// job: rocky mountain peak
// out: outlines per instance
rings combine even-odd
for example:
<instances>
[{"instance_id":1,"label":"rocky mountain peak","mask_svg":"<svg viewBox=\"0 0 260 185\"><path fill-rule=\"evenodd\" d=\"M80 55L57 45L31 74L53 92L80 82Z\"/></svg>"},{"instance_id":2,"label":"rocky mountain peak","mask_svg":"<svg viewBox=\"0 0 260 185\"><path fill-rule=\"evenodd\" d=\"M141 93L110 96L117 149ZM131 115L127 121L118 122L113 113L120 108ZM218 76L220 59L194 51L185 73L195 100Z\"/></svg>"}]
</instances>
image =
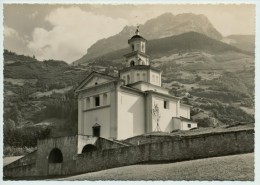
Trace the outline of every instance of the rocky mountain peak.
<instances>
[{"instance_id":1,"label":"rocky mountain peak","mask_svg":"<svg viewBox=\"0 0 260 185\"><path fill-rule=\"evenodd\" d=\"M188 32L192 31L200 33L205 35L214 39L221 40L222 36L214 27L210 22L206 16L200 14L186 13L175 15L171 13L165 13L157 17L149 20L144 24L140 26L140 34L148 40L163 38ZM127 40L134 34L135 30L135 26L125 26L121 32L115 35L105 39L99 40L88 49L87 54L74 63L79 63L88 61L94 58L113 51L127 47Z\"/></svg>"}]
</instances>

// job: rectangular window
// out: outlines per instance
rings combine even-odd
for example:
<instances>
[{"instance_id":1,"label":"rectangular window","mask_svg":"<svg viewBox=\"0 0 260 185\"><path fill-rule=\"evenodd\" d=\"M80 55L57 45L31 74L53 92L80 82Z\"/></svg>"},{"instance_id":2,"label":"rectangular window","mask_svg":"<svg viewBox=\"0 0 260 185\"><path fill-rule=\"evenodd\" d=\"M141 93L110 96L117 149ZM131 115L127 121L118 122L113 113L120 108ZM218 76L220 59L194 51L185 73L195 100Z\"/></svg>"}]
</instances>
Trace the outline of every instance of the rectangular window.
<instances>
[{"instance_id":1,"label":"rectangular window","mask_svg":"<svg viewBox=\"0 0 260 185\"><path fill-rule=\"evenodd\" d=\"M191 124L188 124L188 128L191 128Z\"/></svg>"},{"instance_id":2,"label":"rectangular window","mask_svg":"<svg viewBox=\"0 0 260 185\"><path fill-rule=\"evenodd\" d=\"M100 126L95 126L97 127L93 127L93 136L98 137L100 137Z\"/></svg>"},{"instance_id":3,"label":"rectangular window","mask_svg":"<svg viewBox=\"0 0 260 185\"><path fill-rule=\"evenodd\" d=\"M164 109L169 109L169 102L165 100L164 101Z\"/></svg>"},{"instance_id":4,"label":"rectangular window","mask_svg":"<svg viewBox=\"0 0 260 185\"><path fill-rule=\"evenodd\" d=\"M100 97L98 96L96 97L95 98L95 106L100 106Z\"/></svg>"}]
</instances>

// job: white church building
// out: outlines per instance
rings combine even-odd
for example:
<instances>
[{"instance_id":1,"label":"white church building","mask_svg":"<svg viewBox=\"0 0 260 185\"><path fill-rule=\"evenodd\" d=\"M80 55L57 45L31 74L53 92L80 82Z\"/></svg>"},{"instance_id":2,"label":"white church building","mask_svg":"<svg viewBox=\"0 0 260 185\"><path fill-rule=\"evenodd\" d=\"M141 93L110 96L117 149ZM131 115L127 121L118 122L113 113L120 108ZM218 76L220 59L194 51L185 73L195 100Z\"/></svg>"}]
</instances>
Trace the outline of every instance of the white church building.
<instances>
[{"instance_id":1,"label":"white church building","mask_svg":"<svg viewBox=\"0 0 260 185\"><path fill-rule=\"evenodd\" d=\"M131 52L125 55L125 68L119 71L119 76L115 77L93 71L86 79L82 81L75 91L78 97L78 135L89 135L98 136L111 139L124 139L142 134L160 130L163 132L171 132L175 130L189 130L197 127L197 123L190 121L190 106L180 103L180 99L169 94L169 90L162 87L161 78L162 73L158 68L151 67L149 57L146 53L146 46L147 40L140 35L137 27L136 34L128 40ZM158 107L159 114L160 118L157 126L157 121L155 117L152 113L155 107Z\"/></svg>"}]
</instances>

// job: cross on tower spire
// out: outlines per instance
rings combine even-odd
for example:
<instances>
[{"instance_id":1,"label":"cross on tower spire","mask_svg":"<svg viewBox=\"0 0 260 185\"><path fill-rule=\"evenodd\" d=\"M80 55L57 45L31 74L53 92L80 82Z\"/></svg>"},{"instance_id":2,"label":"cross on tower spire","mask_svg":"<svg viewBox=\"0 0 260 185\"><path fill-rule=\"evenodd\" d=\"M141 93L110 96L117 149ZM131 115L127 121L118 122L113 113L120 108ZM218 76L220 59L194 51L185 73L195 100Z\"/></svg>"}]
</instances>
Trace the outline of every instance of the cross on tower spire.
<instances>
[{"instance_id":1,"label":"cross on tower spire","mask_svg":"<svg viewBox=\"0 0 260 185\"><path fill-rule=\"evenodd\" d=\"M136 35L139 35L139 26L138 24L135 32Z\"/></svg>"}]
</instances>

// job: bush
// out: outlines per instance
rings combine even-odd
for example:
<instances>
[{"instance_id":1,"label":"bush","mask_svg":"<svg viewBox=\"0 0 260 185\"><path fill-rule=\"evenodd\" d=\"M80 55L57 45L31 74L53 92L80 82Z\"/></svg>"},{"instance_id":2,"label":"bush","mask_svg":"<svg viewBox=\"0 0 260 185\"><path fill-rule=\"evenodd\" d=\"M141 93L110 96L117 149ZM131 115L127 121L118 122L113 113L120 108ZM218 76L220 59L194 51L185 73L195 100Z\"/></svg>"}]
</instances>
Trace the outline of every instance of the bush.
<instances>
[{"instance_id":1,"label":"bush","mask_svg":"<svg viewBox=\"0 0 260 185\"><path fill-rule=\"evenodd\" d=\"M20 147L8 146L4 146L4 150L3 153L4 157L11 156L20 156L25 155L32 152L36 150L36 147Z\"/></svg>"},{"instance_id":2,"label":"bush","mask_svg":"<svg viewBox=\"0 0 260 185\"><path fill-rule=\"evenodd\" d=\"M37 145L37 140L40 139L44 139L49 137L51 132L51 129L48 127L40 129L35 127L31 127L33 128L19 128L11 130L5 131L4 134L4 146L23 147L36 147Z\"/></svg>"}]
</instances>

